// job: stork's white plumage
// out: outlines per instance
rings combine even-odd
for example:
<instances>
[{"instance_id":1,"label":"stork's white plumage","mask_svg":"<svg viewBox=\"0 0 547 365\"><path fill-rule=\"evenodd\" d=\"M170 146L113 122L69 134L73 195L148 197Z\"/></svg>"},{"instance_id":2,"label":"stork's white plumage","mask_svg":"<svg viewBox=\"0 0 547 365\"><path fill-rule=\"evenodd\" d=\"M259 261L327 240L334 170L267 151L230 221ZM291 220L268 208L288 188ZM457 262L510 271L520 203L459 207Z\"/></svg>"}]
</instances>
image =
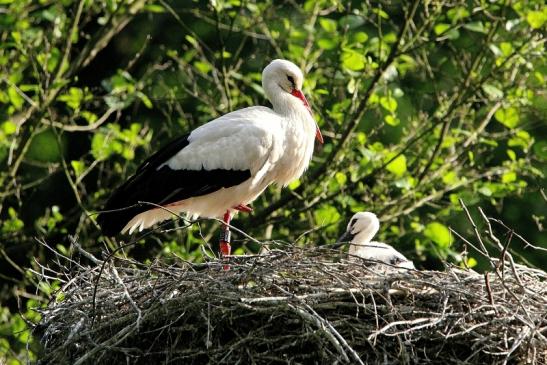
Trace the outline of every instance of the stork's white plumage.
<instances>
[{"instance_id":1,"label":"stork's white plumage","mask_svg":"<svg viewBox=\"0 0 547 365\"><path fill-rule=\"evenodd\" d=\"M315 138L322 142L321 134L312 116L310 107L302 92L303 74L295 64L285 60L274 60L263 70L262 77L263 88L274 109L258 106L241 109L222 116L173 141L144 162L133 176L115 191L98 219L104 234L108 235L145 229L172 216L172 212L185 212L194 217L199 216L213 218L224 216L227 224L236 210L249 210L247 206L272 183L285 186L302 175L308 166L313 152ZM149 202L168 208L162 209L140 202Z\"/></svg>"},{"instance_id":2,"label":"stork's white plumage","mask_svg":"<svg viewBox=\"0 0 547 365\"><path fill-rule=\"evenodd\" d=\"M350 257L358 257L378 263L385 263L397 267L415 269L413 262L409 260L391 246L382 242L371 241L378 231L380 226L380 222L375 214L370 212L358 212L353 216L348 225L346 231L339 240L339 242L350 242L348 253Z\"/></svg>"}]
</instances>

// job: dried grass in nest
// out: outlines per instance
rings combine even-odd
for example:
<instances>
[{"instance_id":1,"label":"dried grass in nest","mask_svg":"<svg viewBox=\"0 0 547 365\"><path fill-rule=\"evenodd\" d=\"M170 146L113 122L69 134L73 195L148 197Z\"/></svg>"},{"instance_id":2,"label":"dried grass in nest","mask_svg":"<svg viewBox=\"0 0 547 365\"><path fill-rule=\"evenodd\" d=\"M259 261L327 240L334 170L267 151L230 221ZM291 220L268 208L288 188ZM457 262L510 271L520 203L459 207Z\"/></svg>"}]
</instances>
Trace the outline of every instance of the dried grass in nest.
<instances>
[{"instance_id":1,"label":"dried grass in nest","mask_svg":"<svg viewBox=\"0 0 547 365\"><path fill-rule=\"evenodd\" d=\"M498 270L485 275L452 267L443 272L404 270L381 273L370 270L370 263L349 261L343 253L329 249L289 247L262 255L234 257L230 262L230 271L224 271L222 262L192 264L181 260L169 265L159 262L148 265L118 258L107 261L101 274L102 261L93 258L95 266L79 268L76 273L69 273L67 282L62 289L62 300L54 301L42 312L43 318L35 333L39 334L44 348L40 363L70 364L167 363L242 363L394 363L403 364L436 363L448 364L547 363L546 315L547 289L545 272L497 260Z\"/></svg>"}]
</instances>

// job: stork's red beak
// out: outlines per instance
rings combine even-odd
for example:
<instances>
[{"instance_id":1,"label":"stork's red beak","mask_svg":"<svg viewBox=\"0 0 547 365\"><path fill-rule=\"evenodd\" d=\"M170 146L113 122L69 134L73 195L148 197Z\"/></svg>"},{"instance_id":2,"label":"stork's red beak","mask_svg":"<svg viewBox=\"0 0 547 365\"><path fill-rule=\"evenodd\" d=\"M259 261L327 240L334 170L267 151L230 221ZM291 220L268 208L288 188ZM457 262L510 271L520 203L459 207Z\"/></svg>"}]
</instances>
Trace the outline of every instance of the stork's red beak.
<instances>
[{"instance_id":1,"label":"stork's red beak","mask_svg":"<svg viewBox=\"0 0 547 365\"><path fill-rule=\"evenodd\" d=\"M311 114L313 115L312 112L311 108L306 98L303 93L299 90L295 88L295 89L292 90L291 94L301 100L310 113ZM317 124L316 125L316 139L322 144L324 143L322 135L320 130Z\"/></svg>"}]
</instances>

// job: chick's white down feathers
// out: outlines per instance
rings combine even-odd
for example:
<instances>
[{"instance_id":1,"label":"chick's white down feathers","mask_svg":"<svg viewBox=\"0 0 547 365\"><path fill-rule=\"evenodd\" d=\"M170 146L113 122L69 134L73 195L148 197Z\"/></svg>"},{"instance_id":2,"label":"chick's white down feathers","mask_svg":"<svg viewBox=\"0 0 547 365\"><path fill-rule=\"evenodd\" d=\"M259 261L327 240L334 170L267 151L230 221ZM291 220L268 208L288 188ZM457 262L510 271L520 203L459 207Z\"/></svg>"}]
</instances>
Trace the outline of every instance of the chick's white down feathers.
<instances>
[{"instance_id":1,"label":"chick's white down feathers","mask_svg":"<svg viewBox=\"0 0 547 365\"><path fill-rule=\"evenodd\" d=\"M402 268L415 269L414 264L391 246L383 242L371 241L380 228L380 223L376 215L370 212L359 212L354 215L349 222L345 236L352 237L350 243L348 253L350 257L359 257L363 259L374 261L391 265Z\"/></svg>"}]
</instances>

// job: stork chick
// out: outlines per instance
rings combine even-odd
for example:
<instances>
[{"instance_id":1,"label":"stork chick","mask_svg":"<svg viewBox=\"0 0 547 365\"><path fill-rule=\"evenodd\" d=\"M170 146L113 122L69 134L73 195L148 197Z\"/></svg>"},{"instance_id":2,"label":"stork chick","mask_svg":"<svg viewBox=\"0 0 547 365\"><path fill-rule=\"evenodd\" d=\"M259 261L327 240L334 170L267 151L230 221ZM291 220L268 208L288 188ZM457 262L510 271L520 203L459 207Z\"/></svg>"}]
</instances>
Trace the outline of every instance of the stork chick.
<instances>
[{"instance_id":1,"label":"stork chick","mask_svg":"<svg viewBox=\"0 0 547 365\"><path fill-rule=\"evenodd\" d=\"M376 215L370 212L357 212L351 219L344 234L339 239L335 247L339 247L346 242L350 243L348 254L350 259L358 257L364 259L397 267L411 269L415 268L413 262L409 260L391 246L383 242L371 241L379 230L380 223Z\"/></svg>"}]
</instances>

